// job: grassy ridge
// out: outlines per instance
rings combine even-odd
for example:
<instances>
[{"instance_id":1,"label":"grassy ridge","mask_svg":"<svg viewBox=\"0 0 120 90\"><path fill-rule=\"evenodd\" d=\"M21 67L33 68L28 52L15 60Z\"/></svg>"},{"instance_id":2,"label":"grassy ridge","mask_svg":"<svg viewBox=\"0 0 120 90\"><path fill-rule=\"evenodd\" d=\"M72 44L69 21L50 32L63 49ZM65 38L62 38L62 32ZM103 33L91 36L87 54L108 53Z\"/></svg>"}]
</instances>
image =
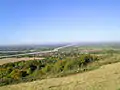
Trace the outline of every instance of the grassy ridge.
<instances>
[{"instance_id":1,"label":"grassy ridge","mask_svg":"<svg viewBox=\"0 0 120 90\"><path fill-rule=\"evenodd\" d=\"M110 64L103 66L102 66L98 69L83 73L80 73L72 75L66 76L68 77L53 78L41 80L39 80L32 82L23 83L15 85L11 85L0 87L0 90L17 90L15 89L20 90L119 90L120 86L120 63L116 63L114 62L114 58L117 58L119 62L120 56L120 55L114 55L110 57L107 59L106 57L103 61L103 59L98 61L99 65L100 63L102 64L107 64L106 62L112 59L114 63L115 64ZM92 63L90 64L94 64L96 63ZM101 62L102 60L102 63ZM103 62L104 60L104 63Z\"/></svg>"},{"instance_id":2,"label":"grassy ridge","mask_svg":"<svg viewBox=\"0 0 120 90\"><path fill-rule=\"evenodd\" d=\"M63 57L65 56L61 57L62 56L58 57L49 57L45 59L41 60L27 61L22 61L11 63L4 64L0 66L0 84L1 86L5 85L18 83L23 82L34 81L34 80L46 78L51 77L59 77L67 75L71 73L73 73L85 71L87 70L87 65L90 63L97 61L99 59L95 56L85 54L81 54L76 57L71 57L71 55L69 56Z\"/></svg>"},{"instance_id":3,"label":"grassy ridge","mask_svg":"<svg viewBox=\"0 0 120 90\"><path fill-rule=\"evenodd\" d=\"M119 53L115 53L99 54L83 54L73 53L71 54L61 54L56 56L56 55L50 57L46 57L46 58L42 60L26 61L21 61L13 63L9 63L1 65L0 66L0 86L8 85L11 84L15 84L23 82L27 82L34 81L39 79L39 80L47 78L56 77L62 77L68 75L91 70L98 68L103 65L119 62L120 61L120 57Z\"/></svg>"}]
</instances>

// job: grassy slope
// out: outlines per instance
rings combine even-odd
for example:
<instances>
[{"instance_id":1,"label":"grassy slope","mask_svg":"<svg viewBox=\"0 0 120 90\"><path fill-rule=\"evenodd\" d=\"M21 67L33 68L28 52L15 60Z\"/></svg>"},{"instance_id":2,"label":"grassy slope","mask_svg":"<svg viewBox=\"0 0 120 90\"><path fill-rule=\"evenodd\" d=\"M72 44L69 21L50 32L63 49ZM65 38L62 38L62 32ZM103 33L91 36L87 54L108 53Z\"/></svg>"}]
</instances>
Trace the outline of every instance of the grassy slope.
<instances>
[{"instance_id":1,"label":"grassy slope","mask_svg":"<svg viewBox=\"0 0 120 90\"><path fill-rule=\"evenodd\" d=\"M25 83L23 83L16 85L12 85L8 86L0 87L0 90L118 90L120 87L120 61L119 63L109 64L101 67L101 68L91 71L79 74L67 76L68 77L56 78L46 79L41 81L37 81Z\"/></svg>"}]
</instances>

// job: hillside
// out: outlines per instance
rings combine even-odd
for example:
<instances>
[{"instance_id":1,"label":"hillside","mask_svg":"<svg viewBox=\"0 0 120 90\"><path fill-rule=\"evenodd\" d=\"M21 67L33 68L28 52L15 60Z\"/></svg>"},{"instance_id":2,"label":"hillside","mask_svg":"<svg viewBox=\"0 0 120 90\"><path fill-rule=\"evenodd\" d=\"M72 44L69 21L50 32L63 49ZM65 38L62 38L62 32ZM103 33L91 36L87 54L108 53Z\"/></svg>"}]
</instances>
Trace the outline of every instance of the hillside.
<instances>
[{"instance_id":1,"label":"hillside","mask_svg":"<svg viewBox=\"0 0 120 90\"><path fill-rule=\"evenodd\" d=\"M118 63L110 64L103 66L98 69L91 71L83 73L72 75L66 77L56 78L47 79L39 81L39 80L37 81L25 83L18 84L16 85L12 85L0 87L0 90L119 90L120 88L120 62Z\"/></svg>"}]
</instances>

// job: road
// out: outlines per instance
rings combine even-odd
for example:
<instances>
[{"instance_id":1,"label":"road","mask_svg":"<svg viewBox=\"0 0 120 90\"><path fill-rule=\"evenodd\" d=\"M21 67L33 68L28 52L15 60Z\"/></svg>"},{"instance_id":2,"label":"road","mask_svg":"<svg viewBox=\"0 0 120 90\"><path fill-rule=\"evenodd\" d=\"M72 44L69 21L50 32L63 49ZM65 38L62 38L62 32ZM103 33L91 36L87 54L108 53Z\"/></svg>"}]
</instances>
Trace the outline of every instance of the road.
<instances>
[{"instance_id":1,"label":"road","mask_svg":"<svg viewBox=\"0 0 120 90\"><path fill-rule=\"evenodd\" d=\"M30 55L43 54L52 52L56 52L61 49L72 46L76 45L74 44L69 44L71 45L67 45L56 48L52 50L46 51L35 52L29 53L19 54L13 55L1 56L0 57L1 58L16 57L19 56Z\"/></svg>"}]
</instances>

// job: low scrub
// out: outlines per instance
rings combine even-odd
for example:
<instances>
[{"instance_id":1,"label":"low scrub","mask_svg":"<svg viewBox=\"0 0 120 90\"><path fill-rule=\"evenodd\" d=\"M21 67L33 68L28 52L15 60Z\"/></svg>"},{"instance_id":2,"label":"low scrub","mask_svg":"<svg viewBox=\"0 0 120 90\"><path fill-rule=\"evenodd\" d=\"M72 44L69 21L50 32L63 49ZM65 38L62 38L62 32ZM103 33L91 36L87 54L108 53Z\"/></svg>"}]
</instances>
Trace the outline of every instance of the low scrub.
<instances>
[{"instance_id":1,"label":"low scrub","mask_svg":"<svg viewBox=\"0 0 120 90\"><path fill-rule=\"evenodd\" d=\"M82 72L80 71L85 71L88 64L93 62L98 61L98 57L87 54L83 54L76 57L70 57L70 56L62 58L60 57L50 57L42 60L26 61L22 61L11 63L4 64L0 66L0 86L12 84L16 84L16 83L32 81L39 79L41 79L49 77L59 77L67 75L71 73Z\"/></svg>"}]
</instances>

